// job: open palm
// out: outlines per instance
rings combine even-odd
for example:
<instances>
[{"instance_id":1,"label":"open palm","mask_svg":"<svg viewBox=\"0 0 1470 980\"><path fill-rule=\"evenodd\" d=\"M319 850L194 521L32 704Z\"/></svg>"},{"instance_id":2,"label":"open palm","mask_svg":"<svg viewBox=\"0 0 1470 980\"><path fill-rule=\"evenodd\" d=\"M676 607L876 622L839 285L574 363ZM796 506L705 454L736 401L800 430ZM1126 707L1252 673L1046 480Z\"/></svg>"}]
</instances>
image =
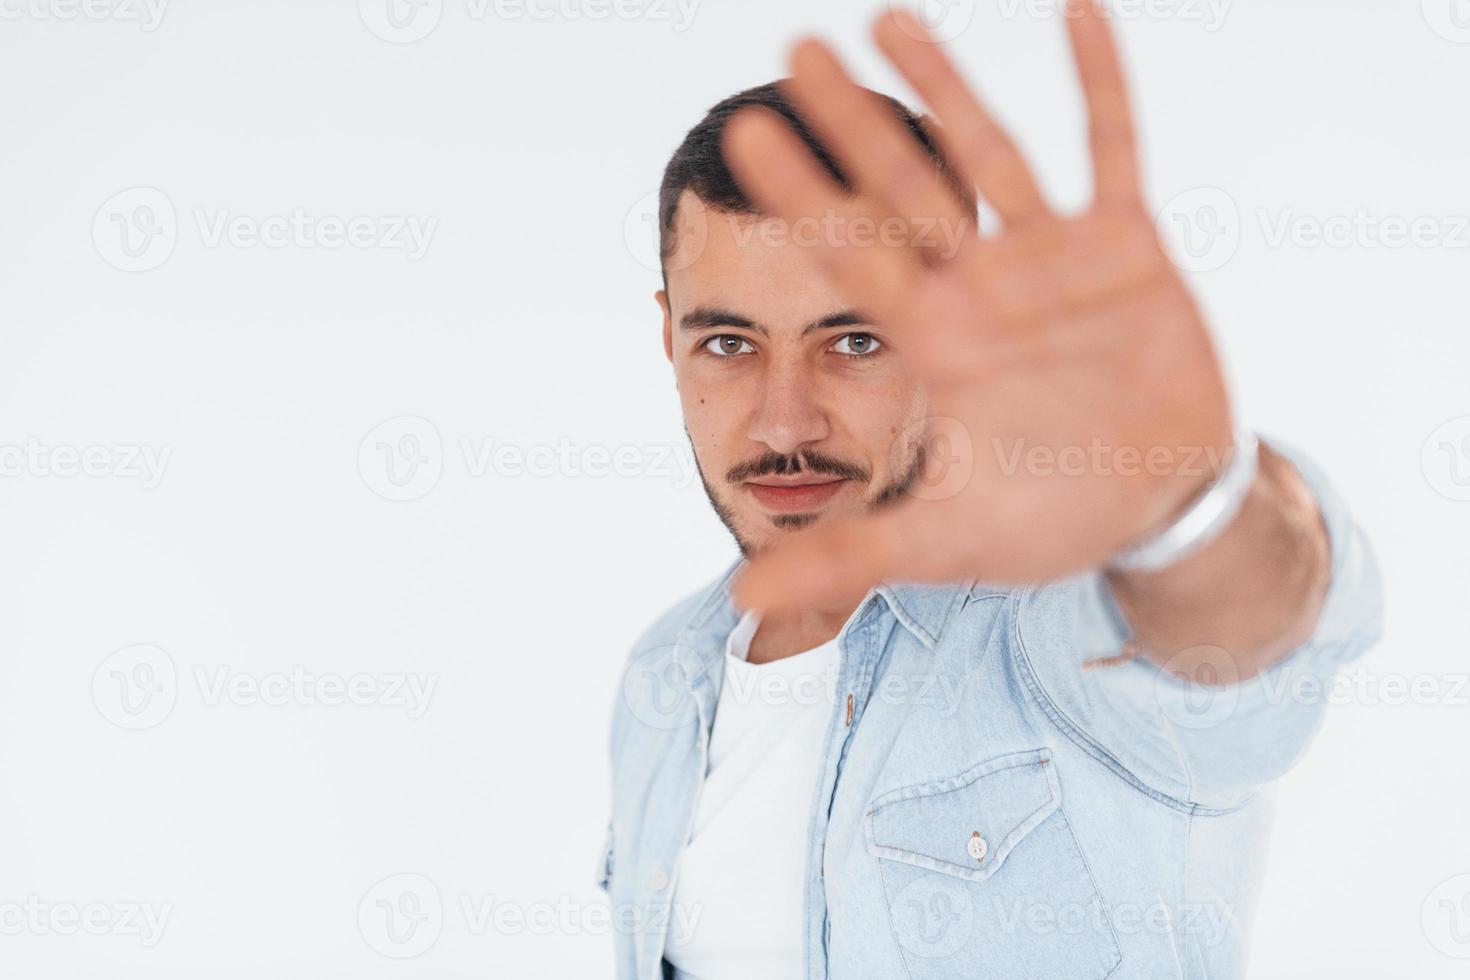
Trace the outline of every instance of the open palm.
<instances>
[{"instance_id":1,"label":"open palm","mask_svg":"<svg viewBox=\"0 0 1470 980\"><path fill-rule=\"evenodd\" d=\"M1066 18L1088 110L1095 197L1086 212L1063 217L1050 210L1018 150L918 22L901 11L881 17L875 29L877 44L939 117L933 132L961 181L977 189L1000 217L1003 229L982 235L962 202L890 110L853 82L827 47L807 40L794 49L787 93L839 162L854 192L842 189L780 119L763 110L744 110L730 125L724 150L739 180L764 213L793 222L825 213L907 228L901 243L827 240L816 246L816 258L848 298L891 333L929 395L929 467L909 500L856 521L815 525L755 561L740 584L742 601L761 608L821 602L884 579L1034 581L1095 567L1166 521L1208 482L1231 441L1230 406L1208 330L1187 288L1162 251L1141 191L1131 117L1120 63L1105 16L1090 0L1072 0Z\"/></svg>"}]
</instances>

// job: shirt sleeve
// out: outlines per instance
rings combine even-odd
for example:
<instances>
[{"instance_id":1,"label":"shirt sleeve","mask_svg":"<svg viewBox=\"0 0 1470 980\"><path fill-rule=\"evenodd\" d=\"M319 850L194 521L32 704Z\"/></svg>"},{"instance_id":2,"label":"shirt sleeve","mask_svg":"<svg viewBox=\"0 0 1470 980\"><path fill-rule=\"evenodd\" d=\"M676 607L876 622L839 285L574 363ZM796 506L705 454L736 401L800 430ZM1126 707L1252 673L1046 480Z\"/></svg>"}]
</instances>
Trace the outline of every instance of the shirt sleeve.
<instances>
[{"instance_id":1,"label":"shirt sleeve","mask_svg":"<svg viewBox=\"0 0 1470 980\"><path fill-rule=\"evenodd\" d=\"M1141 656L1114 666L1089 663L1118 654L1130 631L1102 575L1097 573L1028 592L1019 601L1013 624L1023 679L1054 721L1088 752L1145 791L1168 802L1195 810L1231 809L1248 800L1260 786L1289 771L1310 744L1335 693L1340 671L1372 646L1381 635L1382 601L1378 567L1365 537L1318 469L1298 452L1272 441L1271 445L1294 465L1316 498L1330 540L1332 563L1329 591L1311 637L1265 671L1243 681L1207 685L1185 680Z\"/></svg>"}]
</instances>

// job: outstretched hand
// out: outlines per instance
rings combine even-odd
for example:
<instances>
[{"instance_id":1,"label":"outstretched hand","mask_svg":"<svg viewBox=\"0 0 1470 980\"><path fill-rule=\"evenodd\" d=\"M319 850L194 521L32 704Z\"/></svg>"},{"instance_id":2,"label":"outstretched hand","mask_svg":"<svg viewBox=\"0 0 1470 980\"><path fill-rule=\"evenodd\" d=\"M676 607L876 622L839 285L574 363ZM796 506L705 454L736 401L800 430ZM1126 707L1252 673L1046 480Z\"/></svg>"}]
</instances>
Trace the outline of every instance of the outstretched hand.
<instances>
[{"instance_id":1,"label":"outstretched hand","mask_svg":"<svg viewBox=\"0 0 1470 980\"><path fill-rule=\"evenodd\" d=\"M738 585L738 599L749 608L792 608L844 597L881 580L1027 582L1099 567L1122 548L1164 524L1209 482L1233 435L1226 388L1206 325L1187 287L1161 249L1141 191L1132 120L1121 66L1106 17L1090 0L1071 0L1065 16L1088 112L1095 195L1087 211L1065 217L1051 210L1017 148L924 28L904 11L885 14L874 27L877 44L938 117L933 133L961 181L976 188L1003 222L998 232L981 235L970 212L890 110L853 81L828 47L810 39L794 48L787 94L850 178L852 194L840 187L778 116L746 108L730 123L724 152L742 186L765 214L792 222L822 214L904 221L914 233L901 245L826 241L812 246L820 265L858 308L887 330L929 394L927 467L907 499L861 518L805 528L752 562ZM924 234L939 221L959 234Z\"/></svg>"}]
</instances>

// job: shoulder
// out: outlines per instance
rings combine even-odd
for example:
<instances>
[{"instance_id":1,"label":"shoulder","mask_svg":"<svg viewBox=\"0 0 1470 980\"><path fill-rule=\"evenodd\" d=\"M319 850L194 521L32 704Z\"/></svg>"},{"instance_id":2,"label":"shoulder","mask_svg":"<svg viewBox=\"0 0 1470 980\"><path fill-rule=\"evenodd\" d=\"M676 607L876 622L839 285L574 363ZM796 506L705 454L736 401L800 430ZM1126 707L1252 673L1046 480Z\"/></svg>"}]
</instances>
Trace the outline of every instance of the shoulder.
<instances>
[{"instance_id":1,"label":"shoulder","mask_svg":"<svg viewBox=\"0 0 1470 980\"><path fill-rule=\"evenodd\" d=\"M638 636L630 648L628 659L632 661L651 651L672 646L686 628L695 625L719 604L729 582L741 563L737 561L721 573L680 598L658 615Z\"/></svg>"},{"instance_id":2,"label":"shoulder","mask_svg":"<svg viewBox=\"0 0 1470 980\"><path fill-rule=\"evenodd\" d=\"M718 577L685 595L662 612L645 628L627 651L612 717L611 746L615 765L629 754L626 750L633 746L635 755L656 754L654 743L685 725L695 714L687 679L677 659L680 646L692 642L699 627L728 606L728 583L739 563L734 564Z\"/></svg>"}]
</instances>

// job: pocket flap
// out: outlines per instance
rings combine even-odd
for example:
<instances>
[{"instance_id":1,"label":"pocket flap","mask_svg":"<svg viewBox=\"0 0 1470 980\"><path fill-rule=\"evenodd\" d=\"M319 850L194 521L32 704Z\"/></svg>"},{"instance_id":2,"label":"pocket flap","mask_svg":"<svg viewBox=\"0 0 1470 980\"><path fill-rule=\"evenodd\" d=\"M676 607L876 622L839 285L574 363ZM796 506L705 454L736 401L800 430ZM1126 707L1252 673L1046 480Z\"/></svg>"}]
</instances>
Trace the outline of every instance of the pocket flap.
<instances>
[{"instance_id":1,"label":"pocket flap","mask_svg":"<svg viewBox=\"0 0 1470 980\"><path fill-rule=\"evenodd\" d=\"M868 849L873 855L972 880L985 880L1001 867L1010 851L1034 828L1060 807L1060 792L1049 750L1044 748L993 758L951 777L890 791L871 800L865 818Z\"/></svg>"}]
</instances>

